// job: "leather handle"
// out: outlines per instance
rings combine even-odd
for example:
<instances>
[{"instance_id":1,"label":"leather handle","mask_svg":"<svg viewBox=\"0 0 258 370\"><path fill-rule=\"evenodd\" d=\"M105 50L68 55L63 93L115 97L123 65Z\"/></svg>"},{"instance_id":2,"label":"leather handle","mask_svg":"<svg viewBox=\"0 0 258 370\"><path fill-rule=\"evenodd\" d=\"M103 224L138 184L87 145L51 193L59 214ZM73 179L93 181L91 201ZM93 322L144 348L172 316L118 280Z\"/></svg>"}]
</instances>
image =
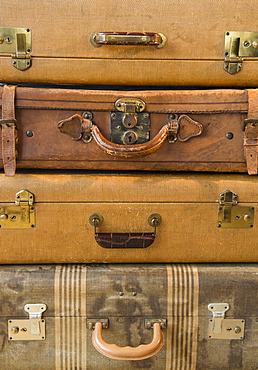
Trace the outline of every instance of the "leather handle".
<instances>
[{"instance_id":1,"label":"leather handle","mask_svg":"<svg viewBox=\"0 0 258 370\"><path fill-rule=\"evenodd\" d=\"M95 239L98 244L103 248L145 248L149 247L155 240L155 233L95 233Z\"/></svg>"},{"instance_id":2,"label":"leather handle","mask_svg":"<svg viewBox=\"0 0 258 370\"><path fill-rule=\"evenodd\" d=\"M97 243L103 248L112 248L110 249L119 248L146 248L150 246L154 242L156 234L156 228L161 222L161 216L156 213L149 215L148 220L150 226L154 227L154 232L150 233L97 233L96 228L100 226L103 221L103 217L99 213L95 213L89 216L89 222L94 228L94 236Z\"/></svg>"},{"instance_id":3,"label":"leather handle","mask_svg":"<svg viewBox=\"0 0 258 370\"><path fill-rule=\"evenodd\" d=\"M91 132L92 136L99 147L105 152L110 155L122 158L135 158L145 156L150 154L158 149L164 142L168 135L169 129L169 125L167 124L163 126L155 137L149 141L141 144L127 145L121 145L108 141L101 133L99 129L96 125L92 124Z\"/></svg>"},{"instance_id":4,"label":"leather handle","mask_svg":"<svg viewBox=\"0 0 258 370\"><path fill-rule=\"evenodd\" d=\"M92 342L95 349L103 355L112 359L121 360L142 360L151 357L157 353L162 347L164 341L160 323L153 323L153 338L150 344L142 344L137 347L132 347L128 346L124 347L120 347L115 344L110 344L104 341L102 334L102 322L96 322L95 327L92 334Z\"/></svg>"},{"instance_id":5,"label":"leather handle","mask_svg":"<svg viewBox=\"0 0 258 370\"><path fill-rule=\"evenodd\" d=\"M72 137L75 141L82 139L85 143L89 143L93 137L95 143L106 153L121 158L136 158L148 155L156 151L164 142L167 137L170 143L174 142L178 139L179 141L184 142L194 137L202 134L203 128L202 124L185 115L178 117L174 120L169 120L160 130L151 140L141 144L125 145L120 145L107 140L102 134L97 126L89 119L84 118L78 114L75 114L67 119L61 120L58 124L58 128L60 132L67 134Z\"/></svg>"},{"instance_id":6,"label":"leather handle","mask_svg":"<svg viewBox=\"0 0 258 370\"><path fill-rule=\"evenodd\" d=\"M142 33L132 32L95 32L91 35L90 40L93 45L97 47L104 45L120 45L124 46L129 45L138 46L136 45L156 46L158 49L164 46L166 42L166 37L161 33L146 32Z\"/></svg>"}]
</instances>

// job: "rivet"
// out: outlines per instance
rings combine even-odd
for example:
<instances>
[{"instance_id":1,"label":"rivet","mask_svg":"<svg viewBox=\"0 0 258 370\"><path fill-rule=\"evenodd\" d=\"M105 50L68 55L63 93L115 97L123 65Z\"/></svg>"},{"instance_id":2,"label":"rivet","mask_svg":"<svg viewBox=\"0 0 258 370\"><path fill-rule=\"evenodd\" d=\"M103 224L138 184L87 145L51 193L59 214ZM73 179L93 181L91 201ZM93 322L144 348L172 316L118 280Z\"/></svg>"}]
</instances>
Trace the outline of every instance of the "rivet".
<instances>
[{"instance_id":1,"label":"rivet","mask_svg":"<svg viewBox=\"0 0 258 370\"><path fill-rule=\"evenodd\" d=\"M137 292L133 291L135 292L132 292L132 295L135 296L137 295Z\"/></svg>"},{"instance_id":2,"label":"rivet","mask_svg":"<svg viewBox=\"0 0 258 370\"><path fill-rule=\"evenodd\" d=\"M234 329L234 331L237 335L238 334L241 332L241 328L238 326L237 325Z\"/></svg>"},{"instance_id":3,"label":"rivet","mask_svg":"<svg viewBox=\"0 0 258 370\"><path fill-rule=\"evenodd\" d=\"M217 224L217 227L220 228L221 226L221 224Z\"/></svg>"},{"instance_id":4,"label":"rivet","mask_svg":"<svg viewBox=\"0 0 258 370\"><path fill-rule=\"evenodd\" d=\"M149 116L148 112L147 114L146 112L143 116L144 118L148 118Z\"/></svg>"},{"instance_id":5,"label":"rivet","mask_svg":"<svg viewBox=\"0 0 258 370\"><path fill-rule=\"evenodd\" d=\"M245 214L243 218L244 218L245 221L249 221L251 218L249 214Z\"/></svg>"},{"instance_id":6,"label":"rivet","mask_svg":"<svg viewBox=\"0 0 258 370\"><path fill-rule=\"evenodd\" d=\"M121 296L125 295L124 294L124 292L119 292L118 294Z\"/></svg>"},{"instance_id":7,"label":"rivet","mask_svg":"<svg viewBox=\"0 0 258 370\"><path fill-rule=\"evenodd\" d=\"M0 217L0 221L4 221L8 219L8 215L6 214L1 214Z\"/></svg>"},{"instance_id":8,"label":"rivet","mask_svg":"<svg viewBox=\"0 0 258 370\"><path fill-rule=\"evenodd\" d=\"M253 41L252 45L254 48L258 48L258 41L256 40L254 41Z\"/></svg>"},{"instance_id":9,"label":"rivet","mask_svg":"<svg viewBox=\"0 0 258 370\"><path fill-rule=\"evenodd\" d=\"M27 332L27 328L25 327L24 327L20 330L23 332Z\"/></svg>"},{"instance_id":10,"label":"rivet","mask_svg":"<svg viewBox=\"0 0 258 370\"><path fill-rule=\"evenodd\" d=\"M115 113L111 113L111 117L114 118L116 117L116 114Z\"/></svg>"},{"instance_id":11,"label":"rivet","mask_svg":"<svg viewBox=\"0 0 258 370\"><path fill-rule=\"evenodd\" d=\"M151 326L151 322L147 321L149 322L146 322L146 327L147 329L151 329L152 325Z\"/></svg>"},{"instance_id":12,"label":"rivet","mask_svg":"<svg viewBox=\"0 0 258 370\"><path fill-rule=\"evenodd\" d=\"M227 139L231 140L232 138L233 140L234 134L231 132L227 132L229 133L225 133L227 134L225 135Z\"/></svg>"},{"instance_id":13,"label":"rivet","mask_svg":"<svg viewBox=\"0 0 258 370\"><path fill-rule=\"evenodd\" d=\"M249 41L245 41L244 44L245 47L249 47L250 46L250 42Z\"/></svg>"},{"instance_id":14,"label":"rivet","mask_svg":"<svg viewBox=\"0 0 258 370\"><path fill-rule=\"evenodd\" d=\"M14 334L17 334L19 331L19 327L15 326L16 327L11 328L11 332Z\"/></svg>"},{"instance_id":15,"label":"rivet","mask_svg":"<svg viewBox=\"0 0 258 370\"><path fill-rule=\"evenodd\" d=\"M118 318L118 322L124 322L124 318L120 318L122 317Z\"/></svg>"},{"instance_id":16,"label":"rivet","mask_svg":"<svg viewBox=\"0 0 258 370\"><path fill-rule=\"evenodd\" d=\"M34 136L34 132L32 130L28 130L27 132L26 130L26 136L29 137L33 137Z\"/></svg>"},{"instance_id":17,"label":"rivet","mask_svg":"<svg viewBox=\"0 0 258 370\"><path fill-rule=\"evenodd\" d=\"M2 37L0 37L0 43L1 45L4 41L4 38Z\"/></svg>"},{"instance_id":18,"label":"rivet","mask_svg":"<svg viewBox=\"0 0 258 370\"><path fill-rule=\"evenodd\" d=\"M225 330L229 332L233 329L230 327L229 327Z\"/></svg>"},{"instance_id":19,"label":"rivet","mask_svg":"<svg viewBox=\"0 0 258 370\"><path fill-rule=\"evenodd\" d=\"M171 114L170 117L170 119L174 120L176 117L176 115L175 114Z\"/></svg>"},{"instance_id":20,"label":"rivet","mask_svg":"<svg viewBox=\"0 0 258 370\"><path fill-rule=\"evenodd\" d=\"M117 127L118 130L121 130L121 126L119 124Z\"/></svg>"}]
</instances>

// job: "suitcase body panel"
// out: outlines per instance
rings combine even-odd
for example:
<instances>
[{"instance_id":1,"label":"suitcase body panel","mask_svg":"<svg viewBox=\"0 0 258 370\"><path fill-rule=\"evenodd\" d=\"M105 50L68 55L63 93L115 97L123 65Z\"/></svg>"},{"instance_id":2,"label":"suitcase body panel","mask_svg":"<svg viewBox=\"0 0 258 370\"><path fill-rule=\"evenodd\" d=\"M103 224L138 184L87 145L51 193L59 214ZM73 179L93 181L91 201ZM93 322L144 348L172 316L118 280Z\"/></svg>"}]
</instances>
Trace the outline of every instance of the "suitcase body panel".
<instances>
[{"instance_id":1,"label":"suitcase body panel","mask_svg":"<svg viewBox=\"0 0 258 370\"><path fill-rule=\"evenodd\" d=\"M258 257L256 246L257 230L257 184L254 179L243 175L216 175L187 174L183 176L175 174L113 174L71 174L17 174L14 178L0 177L1 197L1 263L34 263L133 262L256 262ZM104 234L122 233L122 238L128 233L153 233L154 229L148 221L150 215L157 214L161 215L161 223L156 228L156 235L152 244L146 248L139 247L102 248L94 238L94 228L90 222L90 217L94 214L100 214L103 218L103 222L95 231ZM4 207L14 205L15 194L25 188L34 195L35 227L22 228L12 226L8 229L4 227L6 221ZM219 195L229 189L238 196L238 206L248 207L241 216L237 212L233 218L246 219L244 228L231 224L229 228L218 227ZM250 208L254 209L254 220L249 220ZM210 236L207 243L207 232ZM13 216L9 211L9 219Z\"/></svg>"},{"instance_id":2,"label":"suitcase body panel","mask_svg":"<svg viewBox=\"0 0 258 370\"><path fill-rule=\"evenodd\" d=\"M4 6L6 10L0 27L24 27L31 30L32 45L30 53L32 61L30 68L22 72L13 67L10 56L0 51L1 55L2 82L95 84L193 86L257 86L256 73L257 65L255 57L245 57L241 72L231 75L223 69L225 54L225 33L229 31L257 31L256 26L251 20L256 10L255 1L237 5L232 1L218 4L212 0L193 3L188 0L179 3L166 0L161 6L154 1L148 3L133 1L129 4L124 0L118 3L112 0L107 7L101 1L88 2L78 1L72 6L69 1L60 2L48 0L40 9L34 9L32 1L28 1L25 8L13 0ZM151 32L165 34L166 40L164 47L133 45L105 45L97 48L90 42L93 32L123 32L140 33ZM243 6L246 10L243 15Z\"/></svg>"},{"instance_id":3,"label":"suitcase body panel","mask_svg":"<svg viewBox=\"0 0 258 370\"><path fill-rule=\"evenodd\" d=\"M119 91L29 88L17 87L15 95L15 116L18 128L17 161L17 168L48 168L114 170L148 170L152 171L179 170L234 172L250 172L245 153L247 136L245 126L245 119L256 117L256 104L252 102L251 93L255 96L257 90L198 90L178 91L174 90L160 91ZM146 105L144 112L137 114L137 120L142 119L140 115L148 116L145 124L149 125L149 141L140 145L137 140L130 146L128 142L124 142L123 135L134 132L137 138L143 126L138 123L136 127L124 126L120 117L117 124L112 123L112 117L122 113L114 106L119 99L132 99L141 99ZM90 140L84 142L79 120L72 117L80 117L82 125L88 121L82 118L85 112L93 116L90 120L93 127L98 128L100 132L109 143L115 131L121 131L119 144L113 142L111 151L102 146L91 131L87 134ZM167 137L159 141L159 148L150 143L158 137L160 130L168 130ZM137 154L137 146L151 144L150 153ZM177 133L170 134L168 127L177 122ZM120 152L129 151L128 147L132 148L130 156ZM4 108L4 88L2 92L2 111ZM170 135L174 137L175 141L169 142ZM253 155L254 168L258 166ZM64 125L59 127L64 120ZM184 134L189 131L189 135Z\"/></svg>"},{"instance_id":4,"label":"suitcase body panel","mask_svg":"<svg viewBox=\"0 0 258 370\"><path fill-rule=\"evenodd\" d=\"M255 305L257 294L257 265L206 265L161 265L157 264L127 265L91 265L1 266L1 295L4 299L0 317L0 332L2 343L0 354L2 366L14 369L28 369L39 366L43 369L80 369L111 368L120 369L125 366L130 369L140 368L159 369L175 369L179 367L183 369L244 369L253 370L257 367L257 329ZM129 345L135 347L151 341L152 332L144 327L144 319L166 319L166 328L162 331L164 336L164 345L156 355L144 360L124 361L114 360L100 354L92 345L92 330L86 329L87 322L93 319L109 319L109 328L104 330L103 336L106 342L115 343L121 347ZM42 315L46 324L45 341L15 341L15 333L10 340L7 333L7 320L28 319L28 315L24 310L24 305L33 302L47 305L47 309ZM209 322L212 318L212 314L207 307L212 302L225 302L230 306L224 318L245 320L245 325L242 333L243 339L209 339Z\"/></svg>"}]
</instances>

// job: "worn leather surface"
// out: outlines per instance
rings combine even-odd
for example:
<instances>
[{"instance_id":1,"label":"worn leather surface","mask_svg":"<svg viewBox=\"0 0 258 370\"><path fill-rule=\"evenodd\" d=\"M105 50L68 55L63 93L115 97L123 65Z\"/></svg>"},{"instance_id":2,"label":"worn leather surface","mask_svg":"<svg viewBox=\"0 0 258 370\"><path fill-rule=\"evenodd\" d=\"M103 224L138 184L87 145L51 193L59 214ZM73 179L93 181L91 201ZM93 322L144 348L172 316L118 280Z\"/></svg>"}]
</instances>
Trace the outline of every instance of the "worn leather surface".
<instances>
[{"instance_id":1,"label":"worn leather surface","mask_svg":"<svg viewBox=\"0 0 258 370\"><path fill-rule=\"evenodd\" d=\"M17 132L16 123L11 121L15 119L15 94L16 86L10 86L4 85L2 92L2 120L10 120L10 122L6 121L1 121L2 137L2 156L4 171L6 176L14 176L16 169L16 158L17 154L16 150L16 146L18 138Z\"/></svg>"},{"instance_id":2,"label":"worn leather surface","mask_svg":"<svg viewBox=\"0 0 258 370\"><path fill-rule=\"evenodd\" d=\"M95 240L101 247L106 248L146 248L150 246L154 242L155 238L155 233L95 233Z\"/></svg>"},{"instance_id":3,"label":"worn leather surface","mask_svg":"<svg viewBox=\"0 0 258 370\"><path fill-rule=\"evenodd\" d=\"M139 91L95 90L44 88L31 88L17 87L16 92L16 117L19 124L19 136L17 164L17 168L27 168L115 170L187 171L246 172L247 168L243 147L244 134L243 129L243 123L248 114L248 90L228 90L224 89L212 90L149 90ZM162 145L154 152L140 158L119 158L104 152L94 140L87 143L81 140L84 124L80 127L80 119L76 120L76 127L65 125L62 130L67 130L67 135L58 131L58 123L65 120L74 115L81 116L83 112L89 111L93 114L92 127L96 126L105 140L110 141L110 114L116 111L114 104L119 99L124 97L134 97L141 98L146 104L145 112L150 115L150 139L152 140L168 122L170 114L178 114L181 121L177 141L171 144L165 139ZM202 124L202 133L198 136L194 136L196 124L185 126L190 121ZM0 107L2 104L2 88L0 86Z\"/></svg>"},{"instance_id":4,"label":"worn leather surface","mask_svg":"<svg viewBox=\"0 0 258 370\"><path fill-rule=\"evenodd\" d=\"M248 118L257 120L257 122L251 122L247 123L245 128L244 147L244 152L247 164L247 168L248 174L252 175L256 175L258 172L258 94L255 89L253 90L248 90L248 102L249 106L248 113Z\"/></svg>"}]
</instances>

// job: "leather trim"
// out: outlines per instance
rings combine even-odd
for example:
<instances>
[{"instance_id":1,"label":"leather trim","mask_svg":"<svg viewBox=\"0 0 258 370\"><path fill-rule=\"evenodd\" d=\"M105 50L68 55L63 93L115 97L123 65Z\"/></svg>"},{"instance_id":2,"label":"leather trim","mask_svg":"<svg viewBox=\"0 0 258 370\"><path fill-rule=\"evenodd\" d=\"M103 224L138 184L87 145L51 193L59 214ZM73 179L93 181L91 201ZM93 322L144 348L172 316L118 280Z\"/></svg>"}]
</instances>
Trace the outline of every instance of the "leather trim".
<instances>
[{"instance_id":1,"label":"leather trim","mask_svg":"<svg viewBox=\"0 0 258 370\"><path fill-rule=\"evenodd\" d=\"M251 122L247 123L245 127L244 144L243 142L244 148L244 154L246 161L248 175L256 175L258 172L258 92L256 88L252 90L248 90L248 119L257 119L257 123Z\"/></svg>"},{"instance_id":2,"label":"leather trim","mask_svg":"<svg viewBox=\"0 0 258 370\"><path fill-rule=\"evenodd\" d=\"M17 153L16 149L18 137L17 132L15 117L15 94L16 86L10 86L4 85L2 95L2 119L1 123L2 133L2 155L4 171L6 176L14 176L16 171L16 161Z\"/></svg>"}]
</instances>

